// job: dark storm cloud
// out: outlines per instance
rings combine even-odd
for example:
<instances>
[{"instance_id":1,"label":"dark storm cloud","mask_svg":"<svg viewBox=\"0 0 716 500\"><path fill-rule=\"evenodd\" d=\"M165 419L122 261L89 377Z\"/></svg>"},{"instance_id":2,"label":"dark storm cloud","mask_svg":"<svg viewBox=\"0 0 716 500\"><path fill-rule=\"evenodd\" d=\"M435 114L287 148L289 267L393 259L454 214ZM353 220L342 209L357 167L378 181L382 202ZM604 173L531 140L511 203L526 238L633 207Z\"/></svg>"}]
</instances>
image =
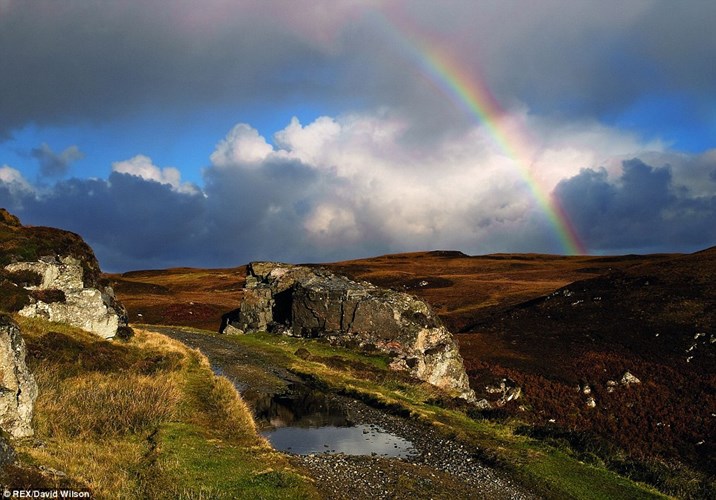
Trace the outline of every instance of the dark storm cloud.
<instances>
[{"instance_id":1,"label":"dark storm cloud","mask_svg":"<svg viewBox=\"0 0 716 500\"><path fill-rule=\"evenodd\" d=\"M127 269L141 262L144 266L177 264L181 260L195 253L199 241L204 239L205 210L203 197L180 194L171 190L169 186L130 175L112 173L108 180L72 179L57 183L51 191L40 194L24 191L12 191L6 188L0 192L0 204L19 215L24 224L38 224L61 228L80 233L92 246L106 269Z\"/></svg>"},{"instance_id":2,"label":"dark storm cloud","mask_svg":"<svg viewBox=\"0 0 716 500\"><path fill-rule=\"evenodd\" d=\"M276 26L270 18L253 15L250 9L234 8L224 2L209 2L200 4L153 1L104 2L92 0L79 2L57 2L52 0L10 1L0 6L0 59L2 66L0 114L3 118L0 131L5 134L30 122L42 125L64 123L77 119L104 120L147 110L185 110L194 107L252 100L259 103L291 95L293 86L301 86L307 65L316 69L321 67L320 55L304 40Z\"/></svg>"},{"instance_id":3,"label":"dark storm cloud","mask_svg":"<svg viewBox=\"0 0 716 500\"><path fill-rule=\"evenodd\" d=\"M334 109L391 105L409 116L423 137L470 120L470 114L450 104L425 74L420 59L428 46L440 46L457 60L467 75L484 80L505 107L521 101L537 111L586 116L619 113L644 95L653 96L676 91L699 101L710 98L716 75L716 37L709 24L716 15L715 2L691 2L675 5L671 2L579 2L547 0L537 3L451 1L447 2L397 1L357 3L337 0L325 3L318 17L314 1L169 2L160 0L119 2L31 0L9 0L0 6L0 58L3 76L0 80L0 133L7 133L28 123L53 124L79 120L104 120L146 111L181 113L208 106L271 105L282 102L327 104Z\"/></svg>"},{"instance_id":4,"label":"dark storm cloud","mask_svg":"<svg viewBox=\"0 0 716 500\"><path fill-rule=\"evenodd\" d=\"M71 146L59 153L55 153L45 142L38 148L33 148L29 154L39 162L41 175L48 177L53 177L63 175L67 173L71 164L75 161L82 159L84 155L77 146Z\"/></svg>"},{"instance_id":5,"label":"dark storm cloud","mask_svg":"<svg viewBox=\"0 0 716 500\"><path fill-rule=\"evenodd\" d=\"M618 253L637 249L642 252L653 251L693 251L716 243L716 195L696 196L687 188L675 186L670 167L654 168L637 159L623 162L623 172L620 178L613 181L609 179L605 170L584 169L580 174L559 183L554 192L588 248L594 251Z\"/></svg>"},{"instance_id":6,"label":"dark storm cloud","mask_svg":"<svg viewBox=\"0 0 716 500\"><path fill-rule=\"evenodd\" d=\"M105 271L193 265L203 267L239 265L255 259L274 259L298 262L329 258L335 249L320 247L307 239L304 221L319 199L329 199L342 182L331 175L320 175L297 160L267 160L260 169L232 168L212 168L207 171L206 186L204 193L177 192L169 185L132 175L112 172L107 180L72 179L59 182L50 190L42 193L14 188L11 183L0 182L0 205L17 214L24 223L58 227L80 233L94 249ZM379 240L367 244L372 249L381 248ZM359 243L354 250L359 253L363 248Z\"/></svg>"}]
</instances>

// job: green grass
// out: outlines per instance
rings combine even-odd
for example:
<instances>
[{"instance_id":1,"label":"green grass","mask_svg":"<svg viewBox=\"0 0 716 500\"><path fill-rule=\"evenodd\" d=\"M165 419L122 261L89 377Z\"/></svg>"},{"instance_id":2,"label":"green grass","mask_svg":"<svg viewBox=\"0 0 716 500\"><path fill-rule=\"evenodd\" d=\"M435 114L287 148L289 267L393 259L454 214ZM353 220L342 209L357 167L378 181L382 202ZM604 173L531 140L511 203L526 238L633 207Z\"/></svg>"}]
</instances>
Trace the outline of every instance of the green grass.
<instances>
[{"instance_id":1,"label":"green grass","mask_svg":"<svg viewBox=\"0 0 716 500\"><path fill-rule=\"evenodd\" d=\"M526 479L538 478L542 483L541 487L551 496L558 497L606 499L620 499L629 500L663 498L660 494L638 485L629 480L609 471L579 462L559 451L552 449L547 449L542 453L534 456L523 465L523 469L526 473Z\"/></svg>"},{"instance_id":2,"label":"green grass","mask_svg":"<svg viewBox=\"0 0 716 500\"><path fill-rule=\"evenodd\" d=\"M307 349L312 355L328 358L334 356L339 356L348 361L358 361L381 370L386 370L390 359L385 354L365 354L352 350L313 340L283 336L279 337L266 333L255 333L257 334L234 336L225 336L229 339L249 348L253 347L258 355L270 355L272 360L285 364L296 359L294 352L300 348ZM196 330L203 333L207 331Z\"/></svg>"},{"instance_id":3,"label":"green grass","mask_svg":"<svg viewBox=\"0 0 716 500\"><path fill-rule=\"evenodd\" d=\"M162 498L316 498L320 496L309 478L258 435L249 411L228 380L214 375L203 355L163 336L141 331L127 343L106 342L73 327L17 317L27 340L30 362L43 389L36 407L37 439L17 446L29 478L36 465L45 465L68 473L62 484L90 488L97 498L129 497ZM478 448L481 458L546 498L660 498L657 492L597 466L582 463L566 452L516 432L523 423L470 418L461 406L446 399L433 387L387 370L388 357L365 354L311 340L259 334L226 338L248 351L253 364L243 367L249 374L271 378L262 367L281 366L323 388L342 393L433 426L444 435ZM115 422L110 419L118 404L127 411L127 417ZM169 408L156 397L160 388L175 401ZM22 473L13 472L17 484L22 484ZM295 355L299 348L307 349L311 355ZM69 400L75 407L71 413L63 407ZM95 393L77 388L96 387ZM111 400L115 406L102 403Z\"/></svg>"},{"instance_id":4,"label":"green grass","mask_svg":"<svg viewBox=\"0 0 716 500\"><path fill-rule=\"evenodd\" d=\"M171 485L166 494L166 498L284 498L297 499L318 497L316 492L306 487L307 479L296 472L287 470L276 459L277 454L264 446L246 447L230 446L224 441L208 437L204 430L190 424L173 423L162 427L157 438L161 455L159 467L166 470L165 477Z\"/></svg>"}]
</instances>

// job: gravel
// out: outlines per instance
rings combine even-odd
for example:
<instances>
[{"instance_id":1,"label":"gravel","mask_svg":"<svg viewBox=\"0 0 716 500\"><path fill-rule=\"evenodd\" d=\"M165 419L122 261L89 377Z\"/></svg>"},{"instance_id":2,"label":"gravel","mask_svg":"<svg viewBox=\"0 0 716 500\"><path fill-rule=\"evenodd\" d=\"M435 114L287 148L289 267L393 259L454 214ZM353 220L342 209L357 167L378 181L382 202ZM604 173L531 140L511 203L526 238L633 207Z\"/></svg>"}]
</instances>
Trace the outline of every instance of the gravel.
<instances>
[{"instance_id":1,"label":"gravel","mask_svg":"<svg viewBox=\"0 0 716 500\"><path fill-rule=\"evenodd\" d=\"M327 498L451 498L530 499L535 497L499 472L479 461L474 451L460 443L440 436L435 429L417 422L392 415L345 397L337 397L345 406L356 424L375 425L412 442L416 452L408 458L390 458L336 454L320 454L304 456L294 456L294 462L306 468L314 478L320 491Z\"/></svg>"}]
</instances>

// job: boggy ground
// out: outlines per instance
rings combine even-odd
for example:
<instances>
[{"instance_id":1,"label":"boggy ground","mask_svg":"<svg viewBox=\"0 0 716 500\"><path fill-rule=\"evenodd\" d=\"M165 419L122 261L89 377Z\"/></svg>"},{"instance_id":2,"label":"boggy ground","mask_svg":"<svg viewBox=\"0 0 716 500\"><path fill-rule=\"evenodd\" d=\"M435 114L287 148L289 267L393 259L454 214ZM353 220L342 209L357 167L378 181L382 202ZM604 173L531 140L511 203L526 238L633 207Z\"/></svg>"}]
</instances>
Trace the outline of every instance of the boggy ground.
<instances>
[{"instance_id":1,"label":"boggy ground","mask_svg":"<svg viewBox=\"0 0 716 500\"><path fill-rule=\"evenodd\" d=\"M353 398L331 394L332 403L343 406L355 424L375 425L412 442L416 452L406 459L371 456L349 456L341 454L315 454L306 456L294 455L291 461L298 467L305 469L314 480L318 490L324 498L348 499L401 498L510 498L519 499L536 497L494 469L481 463L477 456L477 450L440 435L437 431L424 424L375 409ZM151 329L171 337L201 351L209 360L214 371L230 379L244 395L258 392L272 394L284 391L290 385L311 383L272 361L270 356L263 355L255 349L229 339L170 327L151 327Z\"/></svg>"}]
</instances>

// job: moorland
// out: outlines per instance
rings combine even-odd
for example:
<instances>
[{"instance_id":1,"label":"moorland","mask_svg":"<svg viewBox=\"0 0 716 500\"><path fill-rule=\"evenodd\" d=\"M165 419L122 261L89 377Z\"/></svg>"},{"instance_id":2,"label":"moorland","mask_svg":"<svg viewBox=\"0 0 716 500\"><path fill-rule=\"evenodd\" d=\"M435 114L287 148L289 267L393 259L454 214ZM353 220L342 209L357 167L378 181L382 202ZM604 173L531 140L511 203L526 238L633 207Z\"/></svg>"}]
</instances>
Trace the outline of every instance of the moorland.
<instances>
[{"instance_id":1,"label":"moorland","mask_svg":"<svg viewBox=\"0 0 716 500\"><path fill-rule=\"evenodd\" d=\"M397 254L321 265L351 278L414 294L429 303L458 341L471 384L479 397L490 397L491 389L503 382L520 389L522 397L482 412L480 419L515 425L514 430L571 455L581 462L612 470L672 495L699 497L713 494L716 379L714 346L716 331L716 248L695 253L611 256L562 256L531 254L502 254L471 257L455 250ZM222 313L240 304L246 271L244 266L229 269L178 269L138 271L109 276L132 321L151 324L180 325L216 332ZM627 373L637 378L637 383L622 382Z\"/></svg>"}]
</instances>

